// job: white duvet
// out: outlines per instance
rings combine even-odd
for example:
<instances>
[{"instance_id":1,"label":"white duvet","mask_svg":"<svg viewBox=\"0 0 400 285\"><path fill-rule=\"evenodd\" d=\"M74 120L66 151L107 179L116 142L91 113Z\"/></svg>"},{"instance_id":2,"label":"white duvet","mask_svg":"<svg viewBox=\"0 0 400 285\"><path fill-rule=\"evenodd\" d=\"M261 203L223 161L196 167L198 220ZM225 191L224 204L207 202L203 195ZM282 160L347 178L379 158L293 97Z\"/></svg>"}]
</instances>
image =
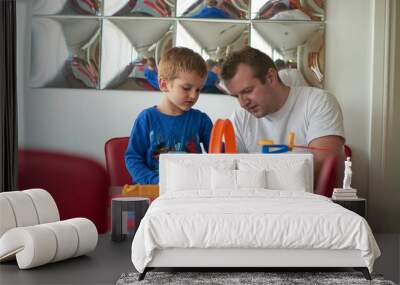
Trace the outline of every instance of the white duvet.
<instances>
[{"instance_id":1,"label":"white duvet","mask_svg":"<svg viewBox=\"0 0 400 285\"><path fill-rule=\"evenodd\" d=\"M367 267L372 272L374 260L380 256L380 251L373 236L370 228L364 218L332 202L325 197L305 192L293 191L276 191L261 189L250 189L230 192L229 191L209 192L187 191L166 193L154 201L141 222L132 244L132 261L136 269L141 273L152 258L155 249L175 248L269 248L278 249L282 248L297 249L359 249Z\"/></svg>"}]
</instances>

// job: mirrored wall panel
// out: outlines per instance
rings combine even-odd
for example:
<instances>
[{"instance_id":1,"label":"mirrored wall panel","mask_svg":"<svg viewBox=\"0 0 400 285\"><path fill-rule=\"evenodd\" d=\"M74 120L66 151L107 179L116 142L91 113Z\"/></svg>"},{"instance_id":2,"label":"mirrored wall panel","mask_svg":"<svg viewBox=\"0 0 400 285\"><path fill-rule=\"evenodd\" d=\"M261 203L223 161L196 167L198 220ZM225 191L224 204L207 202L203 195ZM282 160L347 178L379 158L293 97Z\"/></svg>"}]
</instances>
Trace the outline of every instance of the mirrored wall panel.
<instances>
[{"instance_id":1,"label":"mirrored wall panel","mask_svg":"<svg viewBox=\"0 0 400 285\"><path fill-rule=\"evenodd\" d=\"M32 10L33 15L92 15L97 16L101 15L102 7L102 0L34 0Z\"/></svg>"},{"instance_id":2,"label":"mirrored wall panel","mask_svg":"<svg viewBox=\"0 0 400 285\"><path fill-rule=\"evenodd\" d=\"M207 64L208 70L208 75L204 86L201 91L205 93L213 93L220 94L225 92L218 86L218 77L221 70L221 66L225 58L231 53L248 45L249 41L249 37L250 25L246 23L222 22L208 22L188 21L179 21L177 28L176 46L182 46L190 48L198 53L203 57Z\"/></svg>"},{"instance_id":3,"label":"mirrored wall panel","mask_svg":"<svg viewBox=\"0 0 400 285\"><path fill-rule=\"evenodd\" d=\"M325 0L152 0L33 0L31 59L31 86L38 88L80 88L159 91L157 73L158 65L163 54L173 46L182 46L190 48L199 53L207 63L208 75L202 93L225 94L219 87L219 74L224 61L229 54L248 45L255 47L269 55L275 62L282 80L289 84L299 84L320 87L324 87L324 60Z\"/></svg>"},{"instance_id":4,"label":"mirrored wall panel","mask_svg":"<svg viewBox=\"0 0 400 285\"><path fill-rule=\"evenodd\" d=\"M251 11L251 15L252 19L261 19L293 21L323 21L325 13L325 0L265 0L252 0Z\"/></svg>"},{"instance_id":5,"label":"mirrored wall panel","mask_svg":"<svg viewBox=\"0 0 400 285\"><path fill-rule=\"evenodd\" d=\"M99 19L70 19L34 18L32 22L31 65L31 86L36 87L84 88L98 88L100 58L99 53L101 29Z\"/></svg>"},{"instance_id":6,"label":"mirrored wall panel","mask_svg":"<svg viewBox=\"0 0 400 285\"><path fill-rule=\"evenodd\" d=\"M104 14L107 16L133 16L138 17L142 16L147 17L175 17L175 10L176 0L104 0Z\"/></svg>"},{"instance_id":7,"label":"mirrored wall panel","mask_svg":"<svg viewBox=\"0 0 400 285\"><path fill-rule=\"evenodd\" d=\"M133 19L128 21L120 19L113 19L111 20L104 20L103 25L102 54L101 83L101 89L153 90L159 90L157 79L157 65L164 52L173 46L173 41L174 21L155 21L148 19ZM145 28L147 33L140 32ZM136 29L131 27L137 27Z\"/></svg>"},{"instance_id":8,"label":"mirrored wall panel","mask_svg":"<svg viewBox=\"0 0 400 285\"><path fill-rule=\"evenodd\" d=\"M177 11L177 16L182 17L212 19L249 19L249 0L178 0Z\"/></svg>"},{"instance_id":9,"label":"mirrored wall panel","mask_svg":"<svg viewBox=\"0 0 400 285\"><path fill-rule=\"evenodd\" d=\"M298 73L299 80L312 86L323 87L324 73L324 25L319 23L313 23L305 22L301 23L283 22L253 22L251 42L251 46L263 51L273 59L282 77L286 77L294 73Z\"/></svg>"}]
</instances>

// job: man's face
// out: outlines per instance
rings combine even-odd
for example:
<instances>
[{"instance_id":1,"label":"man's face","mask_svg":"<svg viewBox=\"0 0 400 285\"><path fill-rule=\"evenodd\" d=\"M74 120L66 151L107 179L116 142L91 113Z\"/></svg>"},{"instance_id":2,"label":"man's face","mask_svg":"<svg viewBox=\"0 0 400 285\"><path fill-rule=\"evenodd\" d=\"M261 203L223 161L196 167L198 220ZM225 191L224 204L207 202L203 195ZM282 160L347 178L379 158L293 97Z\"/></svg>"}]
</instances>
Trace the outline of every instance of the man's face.
<instances>
[{"instance_id":1,"label":"man's face","mask_svg":"<svg viewBox=\"0 0 400 285\"><path fill-rule=\"evenodd\" d=\"M239 99L240 106L256 117L259 118L263 117L278 110L277 102L272 90L276 77L270 76L271 68L265 76L266 81L263 84L258 78L254 77L252 70L248 64L240 64L237 69L237 72L231 80L224 82L231 95Z\"/></svg>"}]
</instances>

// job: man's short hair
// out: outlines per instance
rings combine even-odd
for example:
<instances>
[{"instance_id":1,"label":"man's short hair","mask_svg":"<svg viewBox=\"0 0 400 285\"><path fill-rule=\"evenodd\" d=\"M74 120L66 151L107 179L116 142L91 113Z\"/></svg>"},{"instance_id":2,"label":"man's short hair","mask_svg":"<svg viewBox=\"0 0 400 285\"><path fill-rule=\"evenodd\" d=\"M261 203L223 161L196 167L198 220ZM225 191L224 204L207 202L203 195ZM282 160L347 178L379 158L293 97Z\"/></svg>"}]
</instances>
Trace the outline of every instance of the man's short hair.
<instances>
[{"instance_id":1,"label":"man's short hair","mask_svg":"<svg viewBox=\"0 0 400 285\"><path fill-rule=\"evenodd\" d=\"M172 80L177 78L178 74L182 72L196 72L200 77L205 78L207 74L207 69L206 64L203 58L197 53L190 49L182 47L174 47L167 51L162 57L158 67L158 76L167 80Z\"/></svg>"},{"instance_id":2,"label":"man's short hair","mask_svg":"<svg viewBox=\"0 0 400 285\"><path fill-rule=\"evenodd\" d=\"M235 76L237 69L240 64L245 64L249 66L252 70L253 76L260 80L264 85L265 81L265 77L269 69L272 68L276 70L274 63L270 57L264 53L254 48L248 46L238 51L234 52L227 57L223 65L221 75L222 80L227 81L231 80Z\"/></svg>"}]
</instances>

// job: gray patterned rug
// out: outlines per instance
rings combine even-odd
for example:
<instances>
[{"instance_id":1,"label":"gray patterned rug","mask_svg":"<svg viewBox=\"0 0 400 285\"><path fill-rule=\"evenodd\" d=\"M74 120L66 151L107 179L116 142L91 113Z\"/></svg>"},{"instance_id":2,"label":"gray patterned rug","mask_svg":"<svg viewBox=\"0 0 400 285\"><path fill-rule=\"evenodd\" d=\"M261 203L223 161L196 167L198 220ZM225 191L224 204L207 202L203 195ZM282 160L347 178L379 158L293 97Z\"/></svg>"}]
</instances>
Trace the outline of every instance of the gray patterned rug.
<instances>
[{"instance_id":1,"label":"gray patterned rug","mask_svg":"<svg viewBox=\"0 0 400 285\"><path fill-rule=\"evenodd\" d=\"M134 273L122 274L116 284L119 285L131 285L138 284L142 285L149 284L155 284L159 285L168 284L176 285L197 284L229 285L258 284L289 285L296 284L326 284L330 285L355 284L363 284L396 285L392 281L384 280L382 276L378 275L372 275L373 281L366 280L361 272L148 272L144 280L138 281L139 273Z\"/></svg>"}]
</instances>

